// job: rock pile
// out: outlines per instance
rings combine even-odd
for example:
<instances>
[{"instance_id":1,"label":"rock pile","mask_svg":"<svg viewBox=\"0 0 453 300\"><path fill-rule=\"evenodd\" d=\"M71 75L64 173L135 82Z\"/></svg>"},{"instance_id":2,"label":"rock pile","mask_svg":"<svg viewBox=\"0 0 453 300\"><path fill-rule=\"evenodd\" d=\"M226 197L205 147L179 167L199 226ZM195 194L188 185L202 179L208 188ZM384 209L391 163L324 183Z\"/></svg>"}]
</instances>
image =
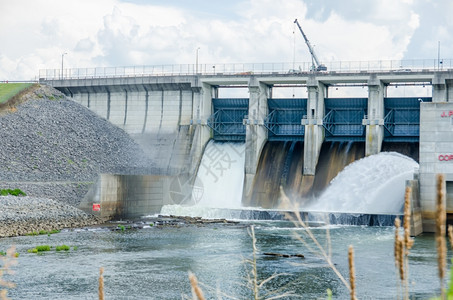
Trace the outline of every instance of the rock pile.
<instances>
[{"instance_id":1,"label":"rock pile","mask_svg":"<svg viewBox=\"0 0 453 300\"><path fill-rule=\"evenodd\" d=\"M34 232L58 230L64 228L82 227L100 223L102 220L97 217L84 213L84 212L69 205L46 198L30 197L0 196L0 237L5 237L30 234Z\"/></svg>"},{"instance_id":2,"label":"rock pile","mask_svg":"<svg viewBox=\"0 0 453 300\"><path fill-rule=\"evenodd\" d=\"M18 203L14 204L10 198L0 197L1 222L0 237L26 233L39 228L56 228L80 226L98 221L76 209L83 197L101 173L132 174L146 174L155 171L152 164L140 147L127 133L83 106L78 104L53 88L37 84L13 103L2 108L0 112L0 189L20 189L32 197L17 198ZM8 211L8 217L3 216L3 211ZM61 214L52 208L59 207Z\"/></svg>"}]
</instances>

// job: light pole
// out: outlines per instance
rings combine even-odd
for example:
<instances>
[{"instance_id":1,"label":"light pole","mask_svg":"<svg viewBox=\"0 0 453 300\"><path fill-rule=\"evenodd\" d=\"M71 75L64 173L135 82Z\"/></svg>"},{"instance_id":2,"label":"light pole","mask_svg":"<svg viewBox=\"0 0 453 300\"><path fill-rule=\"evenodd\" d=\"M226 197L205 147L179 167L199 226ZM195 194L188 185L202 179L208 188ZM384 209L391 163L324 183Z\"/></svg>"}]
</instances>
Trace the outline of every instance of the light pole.
<instances>
[{"instance_id":1,"label":"light pole","mask_svg":"<svg viewBox=\"0 0 453 300\"><path fill-rule=\"evenodd\" d=\"M199 46L196 50L196 74L198 74L198 55L200 48Z\"/></svg>"},{"instance_id":2,"label":"light pole","mask_svg":"<svg viewBox=\"0 0 453 300\"><path fill-rule=\"evenodd\" d=\"M68 54L66 52L61 55L62 56L61 63L61 79L63 79L63 69L64 63L63 65L64 59L64 55Z\"/></svg>"}]
</instances>

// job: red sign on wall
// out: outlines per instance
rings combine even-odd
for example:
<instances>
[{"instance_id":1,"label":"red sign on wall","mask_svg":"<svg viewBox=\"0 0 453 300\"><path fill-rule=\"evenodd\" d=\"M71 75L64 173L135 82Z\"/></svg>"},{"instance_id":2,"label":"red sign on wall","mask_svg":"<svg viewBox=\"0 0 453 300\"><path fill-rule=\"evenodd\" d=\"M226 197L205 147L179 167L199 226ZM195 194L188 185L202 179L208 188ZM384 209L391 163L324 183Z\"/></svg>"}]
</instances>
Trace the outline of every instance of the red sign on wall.
<instances>
[{"instance_id":1,"label":"red sign on wall","mask_svg":"<svg viewBox=\"0 0 453 300\"><path fill-rule=\"evenodd\" d=\"M453 110L449 110L451 111L443 111L441 115L441 117L449 117L453 116Z\"/></svg>"},{"instance_id":2,"label":"red sign on wall","mask_svg":"<svg viewBox=\"0 0 453 300\"><path fill-rule=\"evenodd\" d=\"M100 211L101 205L96 203L93 203L93 205L92 210L95 211Z\"/></svg>"},{"instance_id":3,"label":"red sign on wall","mask_svg":"<svg viewBox=\"0 0 453 300\"><path fill-rule=\"evenodd\" d=\"M453 160L453 154L442 154L438 156L438 160L441 161L449 161Z\"/></svg>"}]
</instances>

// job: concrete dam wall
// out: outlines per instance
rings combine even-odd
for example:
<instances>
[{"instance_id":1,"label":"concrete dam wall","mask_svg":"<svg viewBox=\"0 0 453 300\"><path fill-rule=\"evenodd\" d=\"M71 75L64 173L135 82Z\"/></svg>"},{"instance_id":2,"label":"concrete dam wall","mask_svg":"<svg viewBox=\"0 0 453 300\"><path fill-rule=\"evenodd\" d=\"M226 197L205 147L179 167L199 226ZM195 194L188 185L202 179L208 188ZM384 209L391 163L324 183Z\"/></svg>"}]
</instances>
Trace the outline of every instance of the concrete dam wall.
<instances>
[{"instance_id":1,"label":"concrete dam wall","mask_svg":"<svg viewBox=\"0 0 453 300\"><path fill-rule=\"evenodd\" d=\"M96 86L82 86L61 88L67 95L71 95L75 101L87 107L120 128L124 130L140 144L149 157L155 161L160 172L166 174L176 174L190 171L192 145L194 129L189 126L192 119L194 98L194 91L189 84L154 83L130 84L123 82L119 84Z\"/></svg>"},{"instance_id":2,"label":"concrete dam wall","mask_svg":"<svg viewBox=\"0 0 453 300\"><path fill-rule=\"evenodd\" d=\"M418 177L427 179L420 181L421 209L430 208L423 218L432 219L431 209L434 198L423 191L431 191L435 184L432 179L435 172L428 162L435 159L424 157L443 154L442 158L449 157L445 149L433 150L430 138L438 128L433 124L439 120L423 122L423 110L430 111L432 105L449 113L453 100L453 73L449 71L421 71L409 72L362 72L340 73L336 72L293 74L260 74L153 76L43 80L128 132L158 164L159 174L184 183L193 182L206 144L212 138L223 141L245 142L245 154L243 203L257 205L258 194L267 194L270 185L257 190L257 179L263 171L259 164L273 151L271 146L265 146L267 141L278 142L292 141L298 143L284 148L288 155L293 155L297 165L285 170L285 163L294 158L281 157L283 167L280 181L294 173L302 179L302 184L293 178L285 183L302 193L308 190L304 180L315 188L324 184L325 179L320 179L323 162L327 160L326 142L361 143L365 156L376 154L386 149L404 152L415 158L420 155L421 170L426 170ZM398 98L387 98L387 85L395 84L414 83L432 85L432 97ZM358 84L368 88L368 98L329 98L329 88L347 84ZM272 97L273 86L295 85L307 88L307 98L281 101ZM218 99L218 89L227 86L248 86L249 95L247 99ZM172 183L162 189L161 205L167 204L164 195L170 192ZM448 168L442 167L449 183L453 174ZM180 183L178 193L191 193L191 188L183 188ZM398 143L420 146L413 146L394 146ZM159 207L160 203L154 202L153 209ZM425 132L432 132L428 140ZM428 232L432 223L427 222Z\"/></svg>"}]
</instances>

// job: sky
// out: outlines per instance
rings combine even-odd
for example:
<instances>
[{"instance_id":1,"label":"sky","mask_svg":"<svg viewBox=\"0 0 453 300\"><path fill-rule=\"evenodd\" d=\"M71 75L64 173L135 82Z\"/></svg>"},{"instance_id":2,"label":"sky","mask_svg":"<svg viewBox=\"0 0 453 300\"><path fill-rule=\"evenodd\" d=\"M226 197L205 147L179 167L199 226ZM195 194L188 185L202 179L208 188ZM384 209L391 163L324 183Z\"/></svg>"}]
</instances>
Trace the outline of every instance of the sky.
<instances>
[{"instance_id":1,"label":"sky","mask_svg":"<svg viewBox=\"0 0 453 300\"><path fill-rule=\"evenodd\" d=\"M176 0L172 1L142 0L0 0L0 81L38 79L39 69L60 69L64 52L64 68L184 64L195 64L197 48L199 64L283 62L309 62L311 58L303 39L293 22L297 18L322 62L415 59L437 59L440 48L440 58L453 58L453 20L450 15L453 10L453 0L232 0L226 1Z\"/></svg>"}]
</instances>

